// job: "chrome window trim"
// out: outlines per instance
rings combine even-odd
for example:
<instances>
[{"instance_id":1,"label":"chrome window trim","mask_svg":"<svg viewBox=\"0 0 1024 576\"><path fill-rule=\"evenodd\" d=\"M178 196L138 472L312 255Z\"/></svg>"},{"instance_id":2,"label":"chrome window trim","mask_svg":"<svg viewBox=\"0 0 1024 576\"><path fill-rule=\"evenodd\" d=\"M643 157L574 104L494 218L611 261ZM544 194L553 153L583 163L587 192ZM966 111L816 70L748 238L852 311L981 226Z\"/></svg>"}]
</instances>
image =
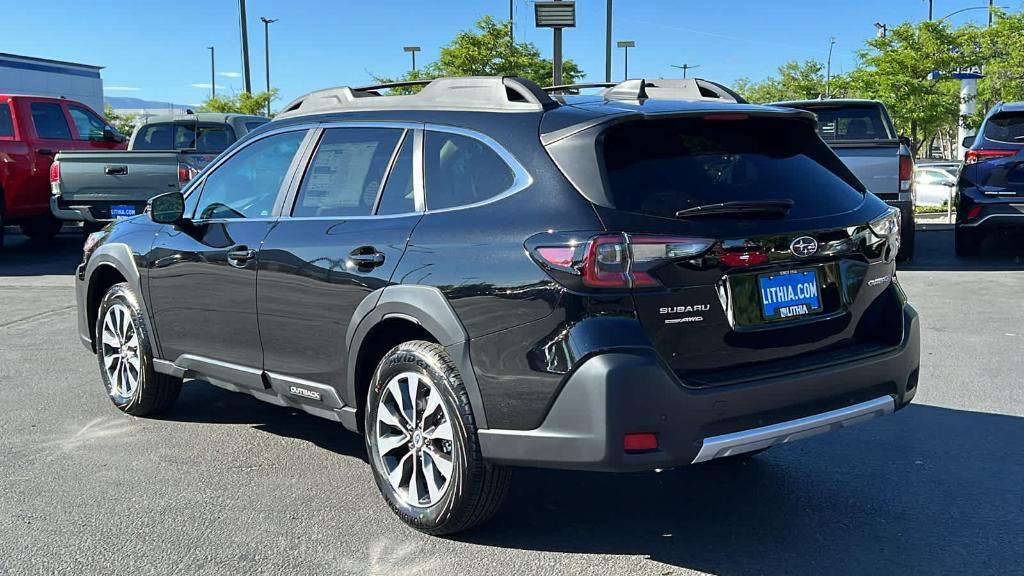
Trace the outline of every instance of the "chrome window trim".
<instances>
[{"instance_id":1,"label":"chrome window trim","mask_svg":"<svg viewBox=\"0 0 1024 576\"><path fill-rule=\"evenodd\" d=\"M494 151L506 164L513 171L514 177L513 182L509 188L502 192L487 199L474 203L433 210L426 206L425 214L442 213L478 207L496 202L515 194L532 185L533 178L511 153L496 141L487 135L473 130L452 126L426 123L424 132L439 132L456 134L480 141ZM419 154L423 184L422 190L426 196L426 180L423 163L423 154L426 150L424 145Z\"/></svg>"},{"instance_id":2,"label":"chrome window trim","mask_svg":"<svg viewBox=\"0 0 1024 576\"><path fill-rule=\"evenodd\" d=\"M414 206L414 212L421 213L425 212L426 206L424 180L424 164L423 160L425 136L425 132L422 128L414 131L413 168Z\"/></svg>"}]
</instances>

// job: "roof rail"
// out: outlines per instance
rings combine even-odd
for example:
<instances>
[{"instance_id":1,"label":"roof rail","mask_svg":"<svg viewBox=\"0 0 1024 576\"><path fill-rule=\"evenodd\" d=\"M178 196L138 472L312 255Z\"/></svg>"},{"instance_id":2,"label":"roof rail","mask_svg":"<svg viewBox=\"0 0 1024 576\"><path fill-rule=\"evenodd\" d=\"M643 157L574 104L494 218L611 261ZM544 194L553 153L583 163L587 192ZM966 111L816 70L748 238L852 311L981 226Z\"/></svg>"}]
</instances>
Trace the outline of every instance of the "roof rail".
<instances>
[{"instance_id":1,"label":"roof rail","mask_svg":"<svg viewBox=\"0 0 1024 576\"><path fill-rule=\"evenodd\" d=\"M336 111L411 109L436 109L472 111L517 112L542 111L559 105L532 81L517 77L496 77L455 77L399 82L353 88L341 87L315 91L298 98L283 108L278 118ZM382 96L375 90L412 85L423 85L423 89L415 94Z\"/></svg>"},{"instance_id":2,"label":"roof rail","mask_svg":"<svg viewBox=\"0 0 1024 576\"><path fill-rule=\"evenodd\" d=\"M743 104L747 102L743 97L724 85L700 78L689 79L658 79L654 80L636 79L628 80L618 83L591 83L550 86L542 89L547 92L562 92L588 88L606 88L601 94L609 100L658 99L693 100L721 100Z\"/></svg>"}]
</instances>

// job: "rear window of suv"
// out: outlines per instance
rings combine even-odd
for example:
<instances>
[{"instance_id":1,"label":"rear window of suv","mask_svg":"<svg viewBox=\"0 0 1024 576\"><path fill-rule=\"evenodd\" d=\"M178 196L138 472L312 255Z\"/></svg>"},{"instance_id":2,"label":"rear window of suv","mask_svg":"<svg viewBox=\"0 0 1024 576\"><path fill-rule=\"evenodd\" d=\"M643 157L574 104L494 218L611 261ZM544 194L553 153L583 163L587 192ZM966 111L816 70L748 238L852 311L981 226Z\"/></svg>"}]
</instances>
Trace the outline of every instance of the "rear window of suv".
<instances>
[{"instance_id":1,"label":"rear window of suv","mask_svg":"<svg viewBox=\"0 0 1024 576\"><path fill-rule=\"evenodd\" d=\"M995 115L988 120L985 124L984 135L986 139L1001 142L1008 142L1024 144L1024 112L1004 112Z\"/></svg>"},{"instance_id":2,"label":"rear window of suv","mask_svg":"<svg viewBox=\"0 0 1024 576\"><path fill-rule=\"evenodd\" d=\"M855 209L864 198L855 179L805 121L765 118L750 118L743 120L679 119L622 123L608 128L599 141L605 169L607 196L615 209L663 217L674 217L677 211L701 205L734 201L789 198L796 202L789 217L798 218L820 214L825 204L832 213Z\"/></svg>"}]
</instances>

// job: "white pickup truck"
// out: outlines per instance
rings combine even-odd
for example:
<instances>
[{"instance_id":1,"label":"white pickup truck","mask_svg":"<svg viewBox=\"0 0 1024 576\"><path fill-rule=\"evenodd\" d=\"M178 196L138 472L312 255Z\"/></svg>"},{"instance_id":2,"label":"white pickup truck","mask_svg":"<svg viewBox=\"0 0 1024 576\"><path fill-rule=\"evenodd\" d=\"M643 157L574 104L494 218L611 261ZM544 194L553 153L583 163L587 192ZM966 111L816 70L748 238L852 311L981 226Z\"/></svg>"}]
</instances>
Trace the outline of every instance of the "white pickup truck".
<instances>
[{"instance_id":1,"label":"white pickup truck","mask_svg":"<svg viewBox=\"0 0 1024 576\"><path fill-rule=\"evenodd\" d=\"M901 211L902 242L898 257L902 261L909 261L913 255L915 240L915 202L913 186L914 161L906 140L898 136L884 104L878 101L853 99L832 99L780 102L771 105L807 110L817 114L819 134L869 190L881 199Z\"/></svg>"}]
</instances>

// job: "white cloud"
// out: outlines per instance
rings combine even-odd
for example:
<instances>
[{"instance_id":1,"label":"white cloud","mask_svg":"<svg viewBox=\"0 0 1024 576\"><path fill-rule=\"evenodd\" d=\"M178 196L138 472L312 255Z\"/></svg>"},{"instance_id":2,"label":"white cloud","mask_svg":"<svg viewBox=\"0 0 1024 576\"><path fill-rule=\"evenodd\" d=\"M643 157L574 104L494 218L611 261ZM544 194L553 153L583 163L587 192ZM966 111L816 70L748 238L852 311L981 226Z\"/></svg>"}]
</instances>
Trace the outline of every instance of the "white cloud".
<instances>
[{"instance_id":1,"label":"white cloud","mask_svg":"<svg viewBox=\"0 0 1024 576\"><path fill-rule=\"evenodd\" d=\"M238 78L242 76L243 75L239 72L218 72L217 75L220 76L231 78Z\"/></svg>"},{"instance_id":2,"label":"white cloud","mask_svg":"<svg viewBox=\"0 0 1024 576\"><path fill-rule=\"evenodd\" d=\"M190 85L195 88L200 88L209 90L211 88L211 84L209 83L195 83Z\"/></svg>"},{"instance_id":3,"label":"white cloud","mask_svg":"<svg viewBox=\"0 0 1024 576\"><path fill-rule=\"evenodd\" d=\"M142 90L138 87L128 86L104 86L104 91L138 91Z\"/></svg>"}]
</instances>

